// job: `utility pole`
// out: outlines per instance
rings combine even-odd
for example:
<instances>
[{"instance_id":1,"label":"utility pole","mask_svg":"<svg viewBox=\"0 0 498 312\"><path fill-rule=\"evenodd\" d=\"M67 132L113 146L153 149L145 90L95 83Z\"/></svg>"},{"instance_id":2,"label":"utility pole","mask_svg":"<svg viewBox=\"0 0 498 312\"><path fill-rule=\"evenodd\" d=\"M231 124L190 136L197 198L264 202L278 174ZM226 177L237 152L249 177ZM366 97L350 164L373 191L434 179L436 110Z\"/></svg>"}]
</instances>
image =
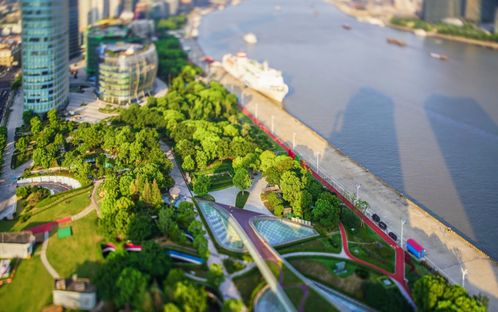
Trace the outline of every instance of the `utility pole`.
<instances>
[{"instance_id":1,"label":"utility pole","mask_svg":"<svg viewBox=\"0 0 498 312\"><path fill-rule=\"evenodd\" d=\"M316 154L316 165L317 173L319 173L319 157L320 153L318 151Z\"/></svg>"},{"instance_id":2,"label":"utility pole","mask_svg":"<svg viewBox=\"0 0 498 312\"><path fill-rule=\"evenodd\" d=\"M404 241L404 225L406 224L406 220L402 218L401 219L401 228L400 241L402 249L404 246L403 239Z\"/></svg>"},{"instance_id":3,"label":"utility pole","mask_svg":"<svg viewBox=\"0 0 498 312\"><path fill-rule=\"evenodd\" d=\"M463 266L461 266L462 278L462 287L465 288L465 278L468 272L468 270L463 268Z\"/></svg>"}]
</instances>

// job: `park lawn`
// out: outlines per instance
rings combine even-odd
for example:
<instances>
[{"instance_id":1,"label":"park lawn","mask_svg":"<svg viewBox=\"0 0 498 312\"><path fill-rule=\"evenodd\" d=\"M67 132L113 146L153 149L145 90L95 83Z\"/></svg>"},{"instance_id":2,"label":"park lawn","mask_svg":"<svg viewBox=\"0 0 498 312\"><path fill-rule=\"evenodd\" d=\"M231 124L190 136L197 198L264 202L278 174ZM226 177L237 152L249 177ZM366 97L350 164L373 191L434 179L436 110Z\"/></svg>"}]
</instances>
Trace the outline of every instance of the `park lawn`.
<instances>
[{"instance_id":1,"label":"park lawn","mask_svg":"<svg viewBox=\"0 0 498 312\"><path fill-rule=\"evenodd\" d=\"M66 225L72 227L72 236L63 238L59 238L56 233L49 239L47 254L47 258L56 271L63 277L69 277L74 274L91 279L95 278L96 271L103 259L99 244L103 241L103 237L98 233L97 224L97 218L96 211L92 213L81 219Z\"/></svg>"},{"instance_id":2,"label":"park lawn","mask_svg":"<svg viewBox=\"0 0 498 312\"><path fill-rule=\"evenodd\" d=\"M245 205L247 201L250 194L250 192L248 191L240 191L237 193L235 206L239 208L243 208Z\"/></svg>"},{"instance_id":3,"label":"park lawn","mask_svg":"<svg viewBox=\"0 0 498 312\"><path fill-rule=\"evenodd\" d=\"M276 247L276 250L281 254L285 254L295 252L318 252L337 253L341 253L341 237L340 233L334 233L327 236L322 236L309 239L301 242L289 244L281 247Z\"/></svg>"},{"instance_id":4,"label":"park lawn","mask_svg":"<svg viewBox=\"0 0 498 312\"><path fill-rule=\"evenodd\" d=\"M376 309L391 311L403 311L409 308L408 303L393 282L390 286L383 286L382 281L388 278L380 273L374 270L348 260L325 257L298 257L288 259L291 264L304 275L327 286L347 295ZM367 296L364 290L364 283L373 283L378 287L387 291L381 293L382 299L384 303L379 304L379 298L374 295ZM334 272L337 262L346 262L345 272L338 274Z\"/></svg>"},{"instance_id":5,"label":"park lawn","mask_svg":"<svg viewBox=\"0 0 498 312\"><path fill-rule=\"evenodd\" d=\"M257 267L244 274L233 279L233 283L234 282L243 300L247 307L251 307L254 303L253 301L258 292L266 285L266 283L258 268Z\"/></svg>"},{"instance_id":6,"label":"park lawn","mask_svg":"<svg viewBox=\"0 0 498 312\"><path fill-rule=\"evenodd\" d=\"M39 256L34 256L30 259L21 260L12 283L4 286L0 287L0 307L6 308L10 311L39 312L45 306L51 303L52 298L53 280L42 264ZM40 245L37 249L42 249Z\"/></svg>"},{"instance_id":7,"label":"park lawn","mask_svg":"<svg viewBox=\"0 0 498 312\"><path fill-rule=\"evenodd\" d=\"M348 246L352 255L358 258L366 261L386 270L389 272L394 273L395 269L395 250L376 233L365 224L362 225L360 220L350 209L343 209L343 224L346 230L348 242Z\"/></svg>"},{"instance_id":8,"label":"park lawn","mask_svg":"<svg viewBox=\"0 0 498 312\"><path fill-rule=\"evenodd\" d=\"M41 201L34 207L27 212L23 212L20 216L28 212L30 216L25 222L18 218L16 224L12 227L11 231L17 231L29 228L41 224L57 220L77 214L90 204L91 187L88 187L80 192L72 192L66 196L57 197L60 199L54 201L51 199L49 203L43 200ZM60 193L59 195L64 193Z\"/></svg>"}]
</instances>

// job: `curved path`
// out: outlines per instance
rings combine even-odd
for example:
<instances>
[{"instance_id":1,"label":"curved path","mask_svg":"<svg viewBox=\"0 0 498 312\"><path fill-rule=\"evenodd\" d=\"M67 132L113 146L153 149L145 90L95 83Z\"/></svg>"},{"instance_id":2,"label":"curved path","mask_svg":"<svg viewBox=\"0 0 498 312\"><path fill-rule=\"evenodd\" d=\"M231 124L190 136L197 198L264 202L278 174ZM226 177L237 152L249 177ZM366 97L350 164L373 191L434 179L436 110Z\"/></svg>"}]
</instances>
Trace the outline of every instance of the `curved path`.
<instances>
[{"instance_id":1,"label":"curved path","mask_svg":"<svg viewBox=\"0 0 498 312\"><path fill-rule=\"evenodd\" d=\"M58 273L52 266L49 262L46 253L48 245L49 237L47 233L51 230L54 225L76 221L86 216L94 210L94 209L98 211L98 206L95 199L96 192L98 188L102 182L102 180L98 180L94 185L91 196L91 201L89 205L84 209L77 214L72 216L55 221L49 222L45 224L38 226L35 228L30 229L30 231L38 233L45 232L45 237L42 246L41 255L40 253L42 263L49 274L55 279L60 277Z\"/></svg>"}]
</instances>

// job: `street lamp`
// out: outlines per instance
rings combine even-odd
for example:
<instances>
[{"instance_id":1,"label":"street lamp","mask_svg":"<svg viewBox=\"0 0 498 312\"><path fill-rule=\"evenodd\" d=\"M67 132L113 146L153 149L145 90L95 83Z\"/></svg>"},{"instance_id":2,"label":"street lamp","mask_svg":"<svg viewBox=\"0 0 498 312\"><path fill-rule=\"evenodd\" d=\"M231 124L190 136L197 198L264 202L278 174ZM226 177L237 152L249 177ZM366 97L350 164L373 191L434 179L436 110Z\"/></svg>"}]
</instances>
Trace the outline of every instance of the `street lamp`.
<instances>
[{"instance_id":1,"label":"street lamp","mask_svg":"<svg viewBox=\"0 0 498 312\"><path fill-rule=\"evenodd\" d=\"M402 249L403 247L403 241L404 237L403 239L404 231L404 225L406 224L406 220L402 218L401 219L401 228L400 239Z\"/></svg>"},{"instance_id":2,"label":"street lamp","mask_svg":"<svg viewBox=\"0 0 498 312\"><path fill-rule=\"evenodd\" d=\"M358 201L359 197L359 191L361 186L362 185L358 184L356 186L356 198Z\"/></svg>"},{"instance_id":3,"label":"street lamp","mask_svg":"<svg viewBox=\"0 0 498 312\"><path fill-rule=\"evenodd\" d=\"M257 120L258 118L258 108L259 104L257 102L256 104L255 111L255 116Z\"/></svg>"},{"instance_id":4,"label":"street lamp","mask_svg":"<svg viewBox=\"0 0 498 312\"><path fill-rule=\"evenodd\" d=\"M319 157L320 153L318 151L316 154L316 165L317 173L319 173Z\"/></svg>"},{"instance_id":5,"label":"street lamp","mask_svg":"<svg viewBox=\"0 0 498 312\"><path fill-rule=\"evenodd\" d=\"M297 133L293 132L293 141L292 139L293 150L295 150L296 142L296 134Z\"/></svg>"},{"instance_id":6,"label":"street lamp","mask_svg":"<svg viewBox=\"0 0 498 312\"><path fill-rule=\"evenodd\" d=\"M468 272L468 270L463 268L463 266L461 266L462 278L462 287L465 288L465 278Z\"/></svg>"},{"instance_id":7,"label":"street lamp","mask_svg":"<svg viewBox=\"0 0 498 312\"><path fill-rule=\"evenodd\" d=\"M271 132L274 133L274 115L272 115L271 118Z\"/></svg>"}]
</instances>

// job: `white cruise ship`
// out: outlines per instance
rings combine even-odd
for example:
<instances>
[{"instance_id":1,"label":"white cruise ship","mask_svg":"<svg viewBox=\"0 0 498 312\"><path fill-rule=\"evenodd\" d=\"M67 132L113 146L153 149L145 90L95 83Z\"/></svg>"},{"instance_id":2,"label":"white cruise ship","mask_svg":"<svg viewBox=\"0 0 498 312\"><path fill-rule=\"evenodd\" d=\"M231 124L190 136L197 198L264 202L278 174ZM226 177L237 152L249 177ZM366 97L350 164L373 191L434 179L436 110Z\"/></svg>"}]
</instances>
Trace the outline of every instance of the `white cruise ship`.
<instances>
[{"instance_id":1,"label":"white cruise ship","mask_svg":"<svg viewBox=\"0 0 498 312\"><path fill-rule=\"evenodd\" d=\"M282 74L280 71L270 68L266 62L262 64L254 60L249 59L245 53L239 52L237 55L227 54L223 56L222 63L223 68L230 74L242 82L249 87L281 103L289 90L283 79Z\"/></svg>"}]
</instances>

